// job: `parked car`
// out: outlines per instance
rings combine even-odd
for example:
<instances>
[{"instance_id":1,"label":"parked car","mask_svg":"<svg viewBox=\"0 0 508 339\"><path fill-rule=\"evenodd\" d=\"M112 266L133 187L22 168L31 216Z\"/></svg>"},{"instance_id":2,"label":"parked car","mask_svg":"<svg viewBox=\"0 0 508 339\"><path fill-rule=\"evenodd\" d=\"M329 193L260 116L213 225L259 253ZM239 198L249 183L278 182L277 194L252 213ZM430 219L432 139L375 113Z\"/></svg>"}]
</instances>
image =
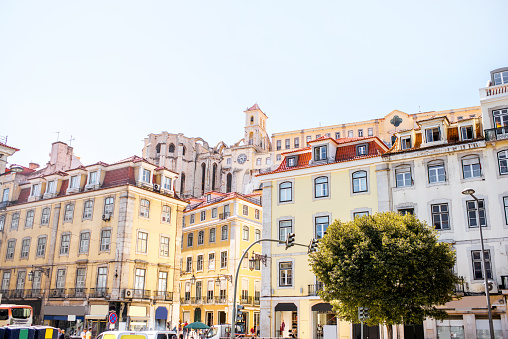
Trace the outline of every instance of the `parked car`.
<instances>
[{"instance_id":1,"label":"parked car","mask_svg":"<svg viewBox=\"0 0 508 339\"><path fill-rule=\"evenodd\" d=\"M127 331L106 331L101 333L94 339L148 339L147 335L143 332Z\"/></svg>"},{"instance_id":2,"label":"parked car","mask_svg":"<svg viewBox=\"0 0 508 339\"><path fill-rule=\"evenodd\" d=\"M150 339L173 339L177 338L177 333L174 331L165 331L159 330L161 331L155 330L153 331L143 331L139 332L142 333L146 334L147 338Z\"/></svg>"}]
</instances>

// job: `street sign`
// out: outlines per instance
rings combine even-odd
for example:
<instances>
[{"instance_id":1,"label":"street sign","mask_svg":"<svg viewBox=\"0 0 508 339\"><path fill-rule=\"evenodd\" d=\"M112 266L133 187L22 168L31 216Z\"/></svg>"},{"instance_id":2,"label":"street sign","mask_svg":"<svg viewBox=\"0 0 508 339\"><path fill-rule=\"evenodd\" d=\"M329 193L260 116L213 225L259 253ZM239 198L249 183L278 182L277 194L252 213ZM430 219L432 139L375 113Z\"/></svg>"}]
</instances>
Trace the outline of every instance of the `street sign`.
<instances>
[{"instance_id":1,"label":"street sign","mask_svg":"<svg viewBox=\"0 0 508 339\"><path fill-rule=\"evenodd\" d=\"M115 312L111 312L109 315L109 321L111 324L115 324L117 320L117 314Z\"/></svg>"}]
</instances>

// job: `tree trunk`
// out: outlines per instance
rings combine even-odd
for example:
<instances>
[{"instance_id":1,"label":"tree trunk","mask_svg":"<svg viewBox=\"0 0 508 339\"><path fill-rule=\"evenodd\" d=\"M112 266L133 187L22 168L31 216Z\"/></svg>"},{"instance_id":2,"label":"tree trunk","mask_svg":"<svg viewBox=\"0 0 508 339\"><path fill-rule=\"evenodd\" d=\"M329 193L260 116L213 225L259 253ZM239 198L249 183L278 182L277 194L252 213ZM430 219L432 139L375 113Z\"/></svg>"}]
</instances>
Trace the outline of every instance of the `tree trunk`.
<instances>
[{"instance_id":1,"label":"tree trunk","mask_svg":"<svg viewBox=\"0 0 508 339\"><path fill-rule=\"evenodd\" d=\"M388 339L393 339L393 329L392 325L387 325L387 329Z\"/></svg>"}]
</instances>

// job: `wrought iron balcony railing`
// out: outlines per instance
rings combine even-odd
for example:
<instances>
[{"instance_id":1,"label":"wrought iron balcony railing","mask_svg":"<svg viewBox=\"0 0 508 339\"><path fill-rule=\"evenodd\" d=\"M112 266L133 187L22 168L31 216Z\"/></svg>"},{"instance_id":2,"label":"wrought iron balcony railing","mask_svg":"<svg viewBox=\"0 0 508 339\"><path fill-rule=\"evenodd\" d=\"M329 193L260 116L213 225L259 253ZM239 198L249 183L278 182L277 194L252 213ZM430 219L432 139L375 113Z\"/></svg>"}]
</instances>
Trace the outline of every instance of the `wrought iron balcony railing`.
<instances>
[{"instance_id":1,"label":"wrought iron balcony railing","mask_svg":"<svg viewBox=\"0 0 508 339\"><path fill-rule=\"evenodd\" d=\"M134 289L133 292L133 298L140 299L149 299L151 295L151 291L150 290L140 289Z\"/></svg>"},{"instance_id":2,"label":"wrought iron balcony railing","mask_svg":"<svg viewBox=\"0 0 508 339\"><path fill-rule=\"evenodd\" d=\"M55 289L50 289L49 298L65 298L66 296L66 289L64 288L57 288Z\"/></svg>"},{"instance_id":3,"label":"wrought iron balcony railing","mask_svg":"<svg viewBox=\"0 0 508 339\"><path fill-rule=\"evenodd\" d=\"M99 287L101 288L91 288L90 290L89 297L92 298L106 298L109 296L108 289L109 288L105 288Z\"/></svg>"},{"instance_id":4,"label":"wrought iron balcony railing","mask_svg":"<svg viewBox=\"0 0 508 339\"><path fill-rule=\"evenodd\" d=\"M85 288L80 287L76 288L72 288L68 289L68 297L71 298L86 298L87 289Z\"/></svg>"},{"instance_id":5,"label":"wrought iron balcony railing","mask_svg":"<svg viewBox=\"0 0 508 339\"><path fill-rule=\"evenodd\" d=\"M485 137L486 141L492 141L508 139L508 127L497 127L499 128L494 128L485 130Z\"/></svg>"},{"instance_id":6,"label":"wrought iron balcony railing","mask_svg":"<svg viewBox=\"0 0 508 339\"><path fill-rule=\"evenodd\" d=\"M322 290L323 288L323 284L321 283L316 284L308 285L308 295L311 296L318 296L318 292Z\"/></svg>"},{"instance_id":7,"label":"wrought iron balcony railing","mask_svg":"<svg viewBox=\"0 0 508 339\"><path fill-rule=\"evenodd\" d=\"M163 291L155 291L154 294L155 299L159 300L172 301L173 299L173 292Z\"/></svg>"}]
</instances>

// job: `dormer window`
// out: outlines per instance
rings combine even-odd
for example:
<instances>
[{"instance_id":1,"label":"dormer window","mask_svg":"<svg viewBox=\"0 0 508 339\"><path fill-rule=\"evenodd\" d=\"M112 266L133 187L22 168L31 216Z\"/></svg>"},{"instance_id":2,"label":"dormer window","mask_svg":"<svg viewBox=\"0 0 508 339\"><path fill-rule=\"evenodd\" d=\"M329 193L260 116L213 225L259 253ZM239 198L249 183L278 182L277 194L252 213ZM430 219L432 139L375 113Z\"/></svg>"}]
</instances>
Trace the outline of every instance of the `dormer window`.
<instances>
[{"instance_id":1,"label":"dormer window","mask_svg":"<svg viewBox=\"0 0 508 339\"><path fill-rule=\"evenodd\" d=\"M98 171L93 171L95 172L90 172L89 176L89 180L88 184L91 185L99 184L98 183Z\"/></svg>"},{"instance_id":2,"label":"dormer window","mask_svg":"<svg viewBox=\"0 0 508 339\"><path fill-rule=\"evenodd\" d=\"M164 189L171 190L172 178L164 177Z\"/></svg>"},{"instance_id":3,"label":"dormer window","mask_svg":"<svg viewBox=\"0 0 508 339\"><path fill-rule=\"evenodd\" d=\"M358 145L356 149L357 151L356 153L358 157L359 156L367 155L367 145L365 144L361 144L363 145Z\"/></svg>"},{"instance_id":4,"label":"dormer window","mask_svg":"<svg viewBox=\"0 0 508 339\"><path fill-rule=\"evenodd\" d=\"M70 182L70 188L78 188L79 186L79 178L76 174L76 176L72 176Z\"/></svg>"},{"instance_id":5,"label":"dormer window","mask_svg":"<svg viewBox=\"0 0 508 339\"><path fill-rule=\"evenodd\" d=\"M290 167L295 167L297 164L297 158L294 156L290 157L288 157L287 160L287 166Z\"/></svg>"},{"instance_id":6,"label":"dormer window","mask_svg":"<svg viewBox=\"0 0 508 339\"><path fill-rule=\"evenodd\" d=\"M412 147L411 142L411 137L409 136L405 136L407 137L402 137L400 138L401 144L401 148L402 150L406 149L410 149Z\"/></svg>"},{"instance_id":7,"label":"dormer window","mask_svg":"<svg viewBox=\"0 0 508 339\"><path fill-rule=\"evenodd\" d=\"M327 159L327 146L317 146L319 147L314 147L314 161L322 161Z\"/></svg>"},{"instance_id":8,"label":"dormer window","mask_svg":"<svg viewBox=\"0 0 508 339\"><path fill-rule=\"evenodd\" d=\"M440 127L435 127L433 128L431 128L425 129L426 143L440 141L441 139Z\"/></svg>"},{"instance_id":9,"label":"dormer window","mask_svg":"<svg viewBox=\"0 0 508 339\"><path fill-rule=\"evenodd\" d=\"M206 197L206 202L209 203L210 203L211 199L211 194L208 194Z\"/></svg>"},{"instance_id":10,"label":"dormer window","mask_svg":"<svg viewBox=\"0 0 508 339\"><path fill-rule=\"evenodd\" d=\"M32 184L31 195L32 196L36 197L40 195L40 191L41 185L39 184L34 184L33 186Z\"/></svg>"},{"instance_id":11,"label":"dormer window","mask_svg":"<svg viewBox=\"0 0 508 339\"><path fill-rule=\"evenodd\" d=\"M495 73L493 75L494 81L494 85L508 84L508 71L503 71L505 72L501 72Z\"/></svg>"},{"instance_id":12,"label":"dormer window","mask_svg":"<svg viewBox=\"0 0 508 339\"><path fill-rule=\"evenodd\" d=\"M52 181L51 181L48 183L46 192L49 193L55 193L56 191L56 180Z\"/></svg>"},{"instance_id":13,"label":"dormer window","mask_svg":"<svg viewBox=\"0 0 508 339\"><path fill-rule=\"evenodd\" d=\"M149 183L151 182L150 180L151 172L149 170L143 169L142 170L142 181Z\"/></svg>"},{"instance_id":14,"label":"dormer window","mask_svg":"<svg viewBox=\"0 0 508 339\"><path fill-rule=\"evenodd\" d=\"M465 126L461 127L461 139L464 140L469 140L473 139L473 126L471 125L467 126Z\"/></svg>"}]
</instances>

